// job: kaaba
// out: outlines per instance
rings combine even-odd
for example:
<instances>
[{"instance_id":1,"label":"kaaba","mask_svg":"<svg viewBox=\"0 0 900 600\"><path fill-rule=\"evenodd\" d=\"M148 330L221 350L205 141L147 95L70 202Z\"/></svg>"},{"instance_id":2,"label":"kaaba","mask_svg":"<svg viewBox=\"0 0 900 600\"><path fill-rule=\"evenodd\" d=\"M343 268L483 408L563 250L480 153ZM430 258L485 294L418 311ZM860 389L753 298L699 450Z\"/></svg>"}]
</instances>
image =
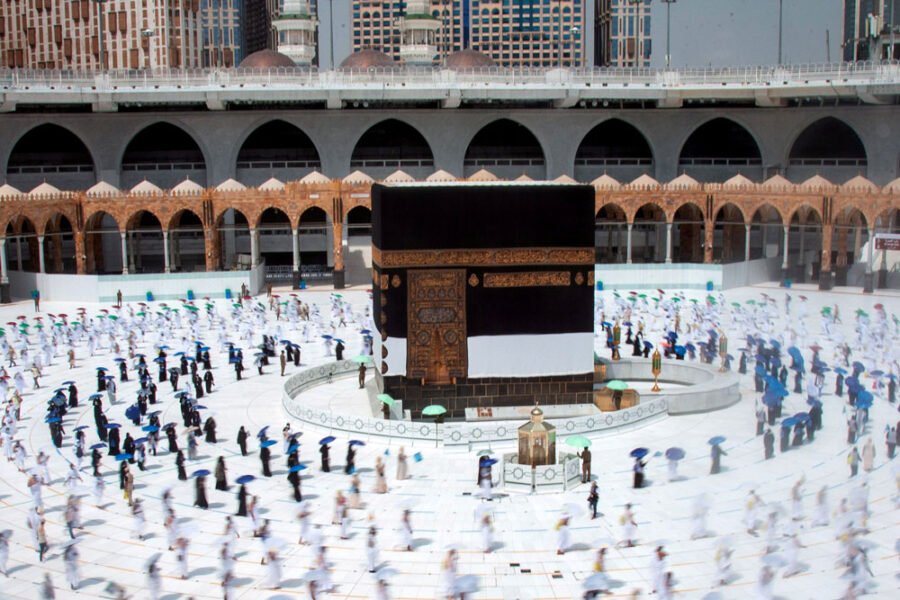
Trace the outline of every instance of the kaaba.
<instances>
[{"instance_id":1,"label":"kaaba","mask_svg":"<svg viewBox=\"0 0 900 600\"><path fill-rule=\"evenodd\" d=\"M468 407L489 413L489 407L592 403L593 357L594 193L589 185L526 183L401 184L372 186L373 319L379 332L376 344L379 390L401 400L415 419L429 403L446 406L450 418L461 418Z\"/></svg>"}]
</instances>

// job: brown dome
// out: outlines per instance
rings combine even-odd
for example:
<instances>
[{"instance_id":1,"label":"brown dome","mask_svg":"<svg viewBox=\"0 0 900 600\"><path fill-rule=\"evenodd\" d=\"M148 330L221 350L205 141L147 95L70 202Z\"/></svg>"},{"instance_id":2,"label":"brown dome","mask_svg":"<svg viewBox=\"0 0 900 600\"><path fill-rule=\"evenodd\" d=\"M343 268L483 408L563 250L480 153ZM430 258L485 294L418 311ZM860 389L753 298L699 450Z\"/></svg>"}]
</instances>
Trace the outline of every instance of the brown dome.
<instances>
[{"instance_id":1,"label":"brown dome","mask_svg":"<svg viewBox=\"0 0 900 600\"><path fill-rule=\"evenodd\" d=\"M381 52L370 49L365 49L356 52L350 55L340 63L339 68L347 70L366 70L370 68L388 68L398 66L391 57Z\"/></svg>"},{"instance_id":2,"label":"brown dome","mask_svg":"<svg viewBox=\"0 0 900 600\"><path fill-rule=\"evenodd\" d=\"M244 58L238 66L238 68L254 68L259 69L274 68L297 67L296 63L289 57L273 50L265 49L253 53Z\"/></svg>"},{"instance_id":3,"label":"brown dome","mask_svg":"<svg viewBox=\"0 0 900 600\"><path fill-rule=\"evenodd\" d=\"M495 67L497 66L495 61L489 56L477 51L466 49L450 53L445 60L445 66L449 69L465 69Z\"/></svg>"}]
</instances>

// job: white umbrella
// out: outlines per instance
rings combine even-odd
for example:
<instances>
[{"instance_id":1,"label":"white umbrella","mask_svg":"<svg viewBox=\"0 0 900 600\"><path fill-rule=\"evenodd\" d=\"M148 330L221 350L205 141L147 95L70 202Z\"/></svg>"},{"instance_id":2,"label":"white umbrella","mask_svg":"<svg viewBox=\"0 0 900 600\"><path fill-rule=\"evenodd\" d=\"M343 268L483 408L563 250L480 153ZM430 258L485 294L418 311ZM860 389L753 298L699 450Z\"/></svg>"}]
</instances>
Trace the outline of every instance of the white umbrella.
<instances>
[{"instance_id":1,"label":"white umbrella","mask_svg":"<svg viewBox=\"0 0 900 600\"><path fill-rule=\"evenodd\" d=\"M766 554L761 559L763 563L773 568L778 568L787 565L787 561L779 554Z\"/></svg>"},{"instance_id":2,"label":"white umbrella","mask_svg":"<svg viewBox=\"0 0 900 600\"><path fill-rule=\"evenodd\" d=\"M477 592L479 589L479 578L475 575L468 574L457 578L455 588L458 593L467 594L471 594Z\"/></svg>"},{"instance_id":3,"label":"white umbrella","mask_svg":"<svg viewBox=\"0 0 900 600\"><path fill-rule=\"evenodd\" d=\"M315 569L307 572L304 576L303 579L304 582L316 582L321 581L327 578L327 574L323 570L319 569Z\"/></svg>"},{"instance_id":4,"label":"white umbrella","mask_svg":"<svg viewBox=\"0 0 900 600\"><path fill-rule=\"evenodd\" d=\"M604 591L609 589L609 583L608 578L605 573L600 572L593 574L584 580L582 585L585 591Z\"/></svg>"},{"instance_id":5,"label":"white umbrella","mask_svg":"<svg viewBox=\"0 0 900 600\"><path fill-rule=\"evenodd\" d=\"M399 574L399 571L393 568L389 567L384 567L375 572L375 578L380 581L386 580Z\"/></svg>"}]
</instances>

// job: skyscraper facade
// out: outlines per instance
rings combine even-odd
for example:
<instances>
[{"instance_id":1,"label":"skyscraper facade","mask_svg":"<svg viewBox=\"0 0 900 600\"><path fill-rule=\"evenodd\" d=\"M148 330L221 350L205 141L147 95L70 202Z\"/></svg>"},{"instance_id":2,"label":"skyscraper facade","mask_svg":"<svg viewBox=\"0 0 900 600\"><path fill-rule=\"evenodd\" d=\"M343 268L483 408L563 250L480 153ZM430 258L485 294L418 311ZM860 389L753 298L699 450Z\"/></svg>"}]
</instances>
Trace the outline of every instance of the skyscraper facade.
<instances>
[{"instance_id":1,"label":"skyscraper facade","mask_svg":"<svg viewBox=\"0 0 900 600\"><path fill-rule=\"evenodd\" d=\"M900 19L900 0L844 0L842 36L842 58L846 61L859 61L893 59L900 55L900 37L896 20Z\"/></svg>"},{"instance_id":2,"label":"skyscraper facade","mask_svg":"<svg viewBox=\"0 0 900 600\"><path fill-rule=\"evenodd\" d=\"M649 67L652 48L651 25L651 0L594 0L596 6L594 24L594 65L604 67Z\"/></svg>"}]
</instances>

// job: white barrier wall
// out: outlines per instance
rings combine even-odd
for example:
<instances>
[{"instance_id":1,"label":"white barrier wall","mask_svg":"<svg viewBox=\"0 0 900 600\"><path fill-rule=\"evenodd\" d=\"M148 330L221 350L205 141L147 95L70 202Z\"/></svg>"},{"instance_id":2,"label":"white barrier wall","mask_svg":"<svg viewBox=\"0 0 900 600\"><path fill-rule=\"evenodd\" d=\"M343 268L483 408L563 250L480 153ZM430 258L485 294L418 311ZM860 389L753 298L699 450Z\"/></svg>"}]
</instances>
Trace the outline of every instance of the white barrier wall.
<instances>
[{"instance_id":1,"label":"white barrier wall","mask_svg":"<svg viewBox=\"0 0 900 600\"><path fill-rule=\"evenodd\" d=\"M193 291L195 297L225 298L225 289L230 289L234 298L239 295L242 283L248 285L253 293L259 291L265 270L260 266L251 271L199 272L161 274L96 275L45 274L13 271L9 272L11 295L13 299L29 299L33 289L39 289L42 300L53 301L115 302L117 291L121 290L125 302L144 301L147 293L151 291L155 300L172 300L186 297L188 290Z\"/></svg>"},{"instance_id":2,"label":"white barrier wall","mask_svg":"<svg viewBox=\"0 0 900 600\"><path fill-rule=\"evenodd\" d=\"M726 264L680 263L670 263L598 264L595 268L595 280L602 283L605 290L630 290L663 288L668 289L706 289L708 282L712 282L713 289L718 290L755 284L767 281L777 281L780 277L780 258L772 258Z\"/></svg>"}]
</instances>

